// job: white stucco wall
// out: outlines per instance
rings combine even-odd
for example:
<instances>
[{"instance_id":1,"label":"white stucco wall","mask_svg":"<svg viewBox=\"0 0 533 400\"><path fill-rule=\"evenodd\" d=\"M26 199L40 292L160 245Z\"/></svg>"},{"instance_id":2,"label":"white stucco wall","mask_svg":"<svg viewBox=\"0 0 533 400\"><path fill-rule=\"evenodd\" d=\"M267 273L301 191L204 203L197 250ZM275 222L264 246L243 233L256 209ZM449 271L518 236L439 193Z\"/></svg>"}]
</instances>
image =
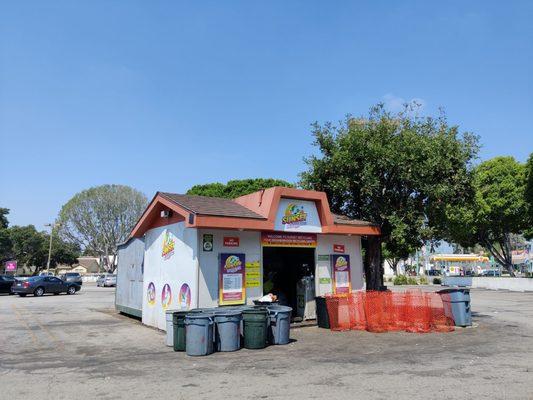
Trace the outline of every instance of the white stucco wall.
<instances>
[{"instance_id":1,"label":"white stucco wall","mask_svg":"<svg viewBox=\"0 0 533 400\"><path fill-rule=\"evenodd\" d=\"M533 279L529 278L485 277L444 277L444 285L455 286L466 286L474 288L481 288L493 290L527 291L533 291Z\"/></svg>"},{"instance_id":2,"label":"white stucco wall","mask_svg":"<svg viewBox=\"0 0 533 400\"><path fill-rule=\"evenodd\" d=\"M118 252L117 279L115 302L118 307L126 307L140 313L142 311L143 291L143 269L145 246L143 239L134 238L125 245L119 247Z\"/></svg>"},{"instance_id":3,"label":"white stucco wall","mask_svg":"<svg viewBox=\"0 0 533 400\"><path fill-rule=\"evenodd\" d=\"M228 230L216 230L202 229L198 231L200 275L199 282L199 307L213 307L218 306L219 286L218 280L219 274L219 253L244 253L246 262L259 261L261 266L261 277L262 273L261 246L260 243L261 237L259 232ZM247 288L246 292L247 304L253 304L253 300L262 296L262 285L261 287ZM213 251L204 251L202 247L203 234L213 234ZM223 237L239 237L239 247L225 247L223 244Z\"/></svg>"},{"instance_id":4,"label":"white stucco wall","mask_svg":"<svg viewBox=\"0 0 533 400\"><path fill-rule=\"evenodd\" d=\"M333 252L333 244L345 245L345 254L350 255L351 277L351 282L352 290L360 290L364 288L363 269L363 263L361 249L361 240L360 236L333 235L323 235L319 234L316 252L317 264L315 279L317 295L323 295L333 292L333 282L332 271L330 261L321 261L319 255L341 254ZM320 284L320 278L329 278L331 283L327 284Z\"/></svg>"},{"instance_id":5,"label":"white stucco wall","mask_svg":"<svg viewBox=\"0 0 533 400\"><path fill-rule=\"evenodd\" d=\"M170 286L172 297L167 309L196 308L198 295L197 286L198 245L197 229L193 228L185 229L184 222L174 224L149 230L145 235L145 257L143 287L143 297L142 320L144 324L156 327L160 329L166 330L165 310L162 304L162 291L165 284ZM163 243L167 230L174 243L174 251L172 255L166 257L162 257ZM148 300L148 286L152 283L155 288L155 301L152 305ZM188 285L190 292L190 303L187 304L187 296L180 297L180 290Z\"/></svg>"}]
</instances>

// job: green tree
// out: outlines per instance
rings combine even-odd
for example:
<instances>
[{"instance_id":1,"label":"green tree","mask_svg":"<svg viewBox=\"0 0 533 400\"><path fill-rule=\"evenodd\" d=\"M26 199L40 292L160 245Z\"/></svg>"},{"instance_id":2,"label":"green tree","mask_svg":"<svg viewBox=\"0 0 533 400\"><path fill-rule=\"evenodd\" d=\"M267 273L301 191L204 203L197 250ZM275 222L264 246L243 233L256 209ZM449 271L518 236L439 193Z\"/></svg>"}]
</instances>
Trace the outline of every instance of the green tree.
<instances>
[{"instance_id":1,"label":"green tree","mask_svg":"<svg viewBox=\"0 0 533 400\"><path fill-rule=\"evenodd\" d=\"M0 208L0 229L5 229L7 228L9 224L7 216L9 213L9 209L5 208Z\"/></svg>"},{"instance_id":2,"label":"green tree","mask_svg":"<svg viewBox=\"0 0 533 400\"><path fill-rule=\"evenodd\" d=\"M9 213L9 209L5 208L0 208L0 264L12 258L12 244L8 229L7 229L9 224L7 216Z\"/></svg>"},{"instance_id":3,"label":"green tree","mask_svg":"<svg viewBox=\"0 0 533 400\"><path fill-rule=\"evenodd\" d=\"M16 260L20 265L29 266L35 266L39 269L46 265L48 250L45 236L40 232L36 230L35 226L31 225L25 226L12 226L8 228L10 238L12 245L12 258Z\"/></svg>"},{"instance_id":4,"label":"green tree","mask_svg":"<svg viewBox=\"0 0 533 400\"><path fill-rule=\"evenodd\" d=\"M77 194L62 207L59 217L59 227L60 236L68 242L76 245L86 253L93 254L102 258L104 267L108 270L113 268L111 257L116 256L117 245L127 239L133 227L146 208L147 200L144 194L130 187L121 185L103 185L85 190Z\"/></svg>"},{"instance_id":5,"label":"green tree","mask_svg":"<svg viewBox=\"0 0 533 400\"><path fill-rule=\"evenodd\" d=\"M368 289L376 289L383 284L381 245L382 239L389 252L398 252L394 256L398 258L404 256L408 249L417 248L426 240L437 236L444 213L444 204L460 202L467 196L470 182L470 164L478 152L478 137L468 133L460 134L457 127L449 126L443 115L438 118L420 117L410 108L396 114L387 112L381 104L372 108L367 118L354 118L349 116L337 126L330 123L313 125L314 144L319 149L319 155L307 158L308 170L301 175L301 183L303 187L327 192L332 211L354 218L368 220L380 226L382 234L381 238L370 237L366 244L365 261L365 275Z\"/></svg>"},{"instance_id":6,"label":"green tree","mask_svg":"<svg viewBox=\"0 0 533 400\"><path fill-rule=\"evenodd\" d=\"M212 183L192 186L187 192L188 195L198 195L212 197L228 198L232 199L264 189L276 186L290 187L294 187L294 185L283 180L268 178L258 178L254 179L231 180L226 183L228 184L216 183Z\"/></svg>"},{"instance_id":7,"label":"green tree","mask_svg":"<svg viewBox=\"0 0 533 400\"><path fill-rule=\"evenodd\" d=\"M486 248L495 259L502 266L513 276L511 248L511 238L513 234L521 234L529 227L527 214L528 208L524 194L526 190L526 167L511 157L497 157L480 164L475 168L472 184L475 196L461 204L448 205L446 211L447 219L446 223L448 239L457 243L464 247L470 247L479 244Z\"/></svg>"}]
</instances>

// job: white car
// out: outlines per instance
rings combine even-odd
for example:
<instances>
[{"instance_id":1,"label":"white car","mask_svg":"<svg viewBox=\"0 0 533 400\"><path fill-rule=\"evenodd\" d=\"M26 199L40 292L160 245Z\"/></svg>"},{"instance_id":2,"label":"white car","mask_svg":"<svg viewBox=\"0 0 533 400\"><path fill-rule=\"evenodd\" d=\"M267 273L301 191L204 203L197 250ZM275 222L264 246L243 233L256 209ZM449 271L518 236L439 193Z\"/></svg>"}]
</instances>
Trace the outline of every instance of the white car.
<instances>
[{"instance_id":1,"label":"white car","mask_svg":"<svg viewBox=\"0 0 533 400\"><path fill-rule=\"evenodd\" d=\"M97 286L108 287L112 287L116 286L117 279L116 275L110 274L106 274L108 275L102 275L98 277L97 282Z\"/></svg>"}]
</instances>

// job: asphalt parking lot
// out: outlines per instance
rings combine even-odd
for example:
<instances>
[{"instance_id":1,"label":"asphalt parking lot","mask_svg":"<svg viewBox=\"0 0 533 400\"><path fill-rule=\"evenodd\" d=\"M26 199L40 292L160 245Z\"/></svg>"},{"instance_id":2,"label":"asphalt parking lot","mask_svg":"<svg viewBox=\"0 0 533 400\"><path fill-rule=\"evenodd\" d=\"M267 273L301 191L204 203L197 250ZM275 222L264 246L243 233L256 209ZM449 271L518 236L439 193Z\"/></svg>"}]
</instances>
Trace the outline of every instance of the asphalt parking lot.
<instances>
[{"instance_id":1,"label":"asphalt parking lot","mask_svg":"<svg viewBox=\"0 0 533 400\"><path fill-rule=\"evenodd\" d=\"M292 330L293 343L255 351L243 350L233 353L218 353L208 357L192 358L164 346L164 333L141 325L138 321L116 314L113 309L114 289L85 286L77 295L33 297L0 296L0 399L189 399L220 398L277 399L350 398L377 399L533 399L533 293L520 293L473 290L472 297L475 326L449 333L415 334L404 333L332 332L313 327Z\"/></svg>"}]
</instances>

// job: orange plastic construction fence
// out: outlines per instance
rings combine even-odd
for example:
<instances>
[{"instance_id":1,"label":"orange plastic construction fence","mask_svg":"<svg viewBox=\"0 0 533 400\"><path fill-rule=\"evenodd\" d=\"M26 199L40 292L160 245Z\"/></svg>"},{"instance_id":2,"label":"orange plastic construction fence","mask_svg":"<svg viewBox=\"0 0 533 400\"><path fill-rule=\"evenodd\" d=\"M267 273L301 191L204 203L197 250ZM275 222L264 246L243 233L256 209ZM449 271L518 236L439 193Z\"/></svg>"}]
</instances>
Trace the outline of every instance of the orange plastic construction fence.
<instances>
[{"instance_id":1,"label":"orange plastic construction fence","mask_svg":"<svg viewBox=\"0 0 533 400\"><path fill-rule=\"evenodd\" d=\"M335 331L354 330L365 330L372 332L404 331L421 333L432 332L448 332L454 330L454 324L451 318L451 311L445 309L447 303L443 302L440 294L423 292L419 290L410 290L405 292L375 291L361 292L339 295L326 295L326 303L331 329Z\"/></svg>"}]
</instances>

